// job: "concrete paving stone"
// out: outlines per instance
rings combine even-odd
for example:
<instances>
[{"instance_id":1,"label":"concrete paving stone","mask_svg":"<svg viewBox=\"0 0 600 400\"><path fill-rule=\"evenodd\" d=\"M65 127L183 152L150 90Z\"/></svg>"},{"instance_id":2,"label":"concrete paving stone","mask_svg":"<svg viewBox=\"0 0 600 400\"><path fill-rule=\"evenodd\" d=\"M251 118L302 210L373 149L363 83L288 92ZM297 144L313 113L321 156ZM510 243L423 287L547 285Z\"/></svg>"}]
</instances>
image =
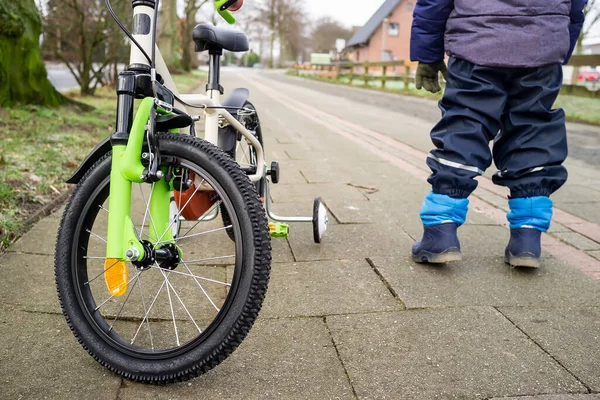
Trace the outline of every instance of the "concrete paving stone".
<instances>
[{"instance_id":1,"label":"concrete paving stone","mask_svg":"<svg viewBox=\"0 0 600 400\"><path fill-rule=\"evenodd\" d=\"M575 203L596 202L600 202L600 191L596 190L590 186L571 184L567 183L562 189L556 192L552 195L553 201L561 203Z\"/></svg>"},{"instance_id":2,"label":"concrete paving stone","mask_svg":"<svg viewBox=\"0 0 600 400\"><path fill-rule=\"evenodd\" d=\"M575 232L557 232L552 235L567 243L581 250L586 250L590 251L595 250L600 250L600 244L592 240L591 240L580 234Z\"/></svg>"},{"instance_id":3,"label":"concrete paving stone","mask_svg":"<svg viewBox=\"0 0 600 400\"><path fill-rule=\"evenodd\" d=\"M75 339L62 316L0 309L0 338L5 345L0 350L0 391L4 399L69 399L112 400L116 398L121 384L121 379L102 367L87 354Z\"/></svg>"},{"instance_id":4,"label":"concrete paving stone","mask_svg":"<svg viewBox=\"0 0 600 400\"><path fill-rule=\"evenodd\" d=\"M360 260L377 255L397 255L406 254L414 241L401 229L397 225L386 223L376 225L331 225L323 238L321 245L313 243L312 226L307 225L298 225L289 239L294 254L297 261L348 260Z\"/></svg>"},{"instance_id":5,"label":"concrete paving stone","mask_svg":"<svg viewBox=\"0 0 600 400\"><path fill-rule=\"evenodd\" d=\"M261 313L261 317L320 316L335 314L395 310L401 309L401 304L394 298L375 273L367 262L359 261L332 261L286 264L278 264L272 268L270 281L265 304Z\"/></svg>"},{"instance_id":6,"label":"concrete paving stone","mask_svg":"<svg viewBox=\"0 0 600 400\"><path fill-rule=\"evenodd\" d=\"M555 206L561 209L586 220L600 225L600 202L588 203L566 203L556 202Z\"/></svg>"},{"instance_id":7,"label":"concrete paving stone","mask_svg":"<svg viewBox=\"0 0 600 400\"><path fill-rule=\"evenodd\" d=\"M241 399L245 400L258 399L353 399L353 395L342 366L333 347L327 328L322 320L318 318L298 319L259 320L252 329L248 337L234 353L219 366L193 381L161 387L144 385L126 381L118 396L120 400L166 399Z\"/></svg>"},{"instance_id":8,"label":"concrete paving stone","mask_svg":"<svg viewBox=\"0 0 600 400\"><path fill-rule=\"evenodd\" d=\"M600 285L585 275L551 258L544 259L542 268L535 270L513 269L507 266L501 258L480 257L467 259L463 261L441 266L414 263L407 255L403 257L375 257L371 258L380 273L395 291L408 308L448 306L500 306L504 305L519 306L540 306L549 307L573 305L597 305L600 300Z\"/></svg>"},{"instance_id":9,"label":"concrete paving stone","mask_svg":"<svg viewBox=\"0 0 600 400\"><path fill-rule=\"evenodd\" d=\"M489 400L515 399L522 400L600 400L600 395L596 394L558 394L556 395L540 395L528 396L510 397L494 398Z\"/></svg>"},{"instance_id":10,"label":"concrete paving stone","mask_svg":"<svg viewBox=\"0 0 600 400\"><path fill-rule=\"evenodd\" d=\"M420 221L419 215L422 199L407 200L402 202L390 201L354 201L343 199L325 201L327 206L339 221L344 224L368 223L372 223L376 224L382 221L393 220L403 227L407 222L416 227L410 231L422 231L422 225ZM473 206L467 215L466 225L499 225Z\"/></svg>"},{"instance_id":11,"label":"concrete paving stone","mask_svg":"<svg viewBox=\"0 0 600 400\"><path fill-rule=\"evenodd\" d=\"M390 182L386 184L379 186L368 180L351 182L352 183L369 187L374 186L379 190L375 193L367 194L368 200L377 201L396 201L400 203L409 200L411 201L416 200L422 202L426 195L431 189L427 182L421 182L413 179L411 180Z\"/></svg>"},{"instance_id":12,"label":"concrete paving stone","mask_svg":"<svg viewBox=\"0 0 600 400\"><path fill-rule=\"evenodd\" d=\"M504 314L530 337L541 347L554 357L566 368L582 381L594 392L600 392L600 365L598 361L600 357L600 311L599 307L589 308L522 308L504 307L499 310Z\"/></svg>"},{"instance_id":13,"label":"concrete paving stone","mask_svg":"<svg viewBox=\"0 0 600 400\"><path fill-rule=\"evenodd\" d=\"M49 256L7 253L0 260L0 269L3 277L0 284L0 302L17 306L28 311L37 311L55 313L61 313L60 307L57 295L54 276L54 258Z\"/></svg>"},{"instance_id":14,"label":"concrete paving stone","mask_svg":"<svg viewBox=\"0 0 600 400\"><path fill-rule=\"evenodd\" d=\"M355 224L376 223L380 215L376 215L374 212L375 205L370 201L366 200L349 200L341 198L343 199L326 200L326 205L336 220L343 224Z\"/></svg>"},{"instance_id":15,"label":"concrete paving stone","mask_svg":"<svg viewBox=\"0 0 600 400\"><path fill-rule=\"evenodd\" d=\"M507 212L509 211L508 203L507 199L495 194L488 192L483 189L478 189L478 192L475 193L476 197L478 197L488 203Z\"/></svg>"},{"instance_id":16,"label":"concrete paving stone","mask_svg":"<svg viewBox=\"0 0 600 400\"><path fill-rule=\"evenodd\" d=\"M25 234L14 244L9 249L10 252L20 252L37 254L54 255L55 250L56 238L59 225L60 219L56 218L45 218L40 221L30 230Z\"/></svg>"},{"instance_id":17,"label":"concrete paving stone","mask_svg":"<svg viewBox=\"0 0 600 400\"><path fill-rule=\"evenodd\" d=\"M571 232L571 230L558 222L552 221L550 228L548 231L548 233L552 233L550 234L561 232Z\"/></svg>"},{"instance_id":18,"label":"concrete paving stone","mask_svg":"<svg viewBox=\"0 0 600 400\"><path fill-rule=\"evenodd\" d=\"M435 398L454 399L473 399L546 393L586 393L586 388L498 312L494 308L462 308L409 311L394 313L327 317L327 322L357 395L361 399L431 399Z\"/></svg>"},{"instance_id":19,"label":"concrete paving stone","mask_svg":"<svg viewBox=\"0 0 600 400\"><path fill-rule=\"evenodd\" d=\"M314 184L292 185L271 185L271 196L274 203L299 202L312 202L315 197L320 197L325 200L330 199L342 198L358 200L362 200L367 198L357 189L342 183L332 183L328 184Z\"/></svg>"},{"instance_id":20,"label":"concrete paving stone","mask_svg":"<svg viewBox=\"0 0 600 400\"><path fill-rule=\"evenodd\" d=\"M599 260L600 260L600 251L589 251L586 253L593 257Z\"/></svg>"},{"instance_id":21,"label":"concrete paving stone","mask_svg":"<svg viewBox=\"0 0 600 400\"><path fill-rule=\"evenodd\" d=\"M272 238L271 242L272 250L272 263L285 263L294 261L293 255L289 244L286 239Z\"/></svg>"},{"instance_id":22,"label":"concrete paving stone","mask_svg":"<svg viewBox=\"0 0 600 400\"><path fill-rule=\"evenodd\" d=\"M344 183L352 181L355 175L354 169L346 168L337 165L333 166L332 163L328 163L324 161L317 163L312 163L308 165L300 166L300 170L302 174L306 179L309 184L330 183Z\"/></svg>"},{"instance_id":23,"label":"concrete paving stone","mask_svg":"<svg viewBox=\"0 0 600 400\"><path fill-rule=\"evenodd\" d=\"M273 184L270 186L274 187L275 186L280 187L288 185L297 185L306 184L307 182L306 178L302 174L299 168L296 167L289 163L284 161L285 162L280 162L280 180L278 184Z\"/></svg>"}]
</instances>

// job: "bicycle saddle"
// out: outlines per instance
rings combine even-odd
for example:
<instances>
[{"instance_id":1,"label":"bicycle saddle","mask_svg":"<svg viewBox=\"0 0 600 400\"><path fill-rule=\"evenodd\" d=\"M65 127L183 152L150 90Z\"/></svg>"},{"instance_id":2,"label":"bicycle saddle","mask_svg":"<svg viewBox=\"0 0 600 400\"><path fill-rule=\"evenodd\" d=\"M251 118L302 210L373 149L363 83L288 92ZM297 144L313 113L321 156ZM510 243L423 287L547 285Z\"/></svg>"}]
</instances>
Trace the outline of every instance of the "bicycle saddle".
<instances>
[{"instance_id":1,"label":"bicycle saddle","mask_svg":"<svg viewBox=\"0 0 600 400\"><path fill-rule=\"evenodd\" d=\"M249 46L248 39L245 33L238 31L215 26L206 24L199 24L194 28L193 35L193 39L195 43L195 48L196 52L202 52L208 50L216 50L223 49L234 52L243 52L249 50Z\"/></svg>"}]
</instances>

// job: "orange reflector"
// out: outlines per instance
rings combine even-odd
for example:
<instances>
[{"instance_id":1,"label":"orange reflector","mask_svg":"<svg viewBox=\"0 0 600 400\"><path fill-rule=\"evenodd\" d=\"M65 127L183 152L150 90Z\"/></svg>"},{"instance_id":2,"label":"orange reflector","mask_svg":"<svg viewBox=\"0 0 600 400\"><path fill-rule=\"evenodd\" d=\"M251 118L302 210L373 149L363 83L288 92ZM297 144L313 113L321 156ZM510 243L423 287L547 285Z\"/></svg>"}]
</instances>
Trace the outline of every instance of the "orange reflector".
<instances>
[{"instance_id":1,"label":"orange reflector","mask_svg":"<svg viewBox=\"0 0 600 400\"><path fill-rule=\"evenodd\" d=\"M105 260L104 275L108 290L110 294L117 297L122 296L127 292L128 286L128 270L126 262L115 259L109 259L111 258Z\"/></svg>"}]
</instances>

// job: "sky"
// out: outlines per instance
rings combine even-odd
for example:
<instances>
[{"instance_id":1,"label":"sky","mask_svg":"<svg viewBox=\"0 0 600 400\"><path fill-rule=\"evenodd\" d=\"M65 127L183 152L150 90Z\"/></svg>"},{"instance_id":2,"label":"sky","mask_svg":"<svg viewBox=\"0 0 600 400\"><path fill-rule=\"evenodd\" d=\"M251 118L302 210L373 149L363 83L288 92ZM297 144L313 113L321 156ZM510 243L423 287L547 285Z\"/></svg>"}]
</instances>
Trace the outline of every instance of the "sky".
<instances>
[{"instance_id":1,"label":"sky","mask_svg":"<svg viewBox=\"0 0 600 400\"><path fill-rule=\"evenodd\" d=\"M315 18L319 18L323 16L330 16L335 18L347 26L363 26L367 21L383 3L385 0L299 0L304 4L305 10Z\"/></svg>"}]
</instances>

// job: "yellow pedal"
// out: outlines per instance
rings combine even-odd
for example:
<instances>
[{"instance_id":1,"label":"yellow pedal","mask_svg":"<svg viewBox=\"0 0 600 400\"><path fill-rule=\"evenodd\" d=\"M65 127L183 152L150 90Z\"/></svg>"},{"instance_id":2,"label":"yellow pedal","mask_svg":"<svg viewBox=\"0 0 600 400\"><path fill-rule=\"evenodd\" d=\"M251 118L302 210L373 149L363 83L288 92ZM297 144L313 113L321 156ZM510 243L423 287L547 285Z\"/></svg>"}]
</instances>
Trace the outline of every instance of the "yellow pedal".
<instances>
[{"instance_id":1,"label":"yellow pedal","mask_svg":"<svg viewBox=\"0 0 600 400\"><path fill-rule=\"evenodd\" d=\"M127 292L128 286L128 268L126 262L115 259L106 259L104 269L105 281L110 294L117 297L123 296Z\"/></svg>"}]
</instances>

